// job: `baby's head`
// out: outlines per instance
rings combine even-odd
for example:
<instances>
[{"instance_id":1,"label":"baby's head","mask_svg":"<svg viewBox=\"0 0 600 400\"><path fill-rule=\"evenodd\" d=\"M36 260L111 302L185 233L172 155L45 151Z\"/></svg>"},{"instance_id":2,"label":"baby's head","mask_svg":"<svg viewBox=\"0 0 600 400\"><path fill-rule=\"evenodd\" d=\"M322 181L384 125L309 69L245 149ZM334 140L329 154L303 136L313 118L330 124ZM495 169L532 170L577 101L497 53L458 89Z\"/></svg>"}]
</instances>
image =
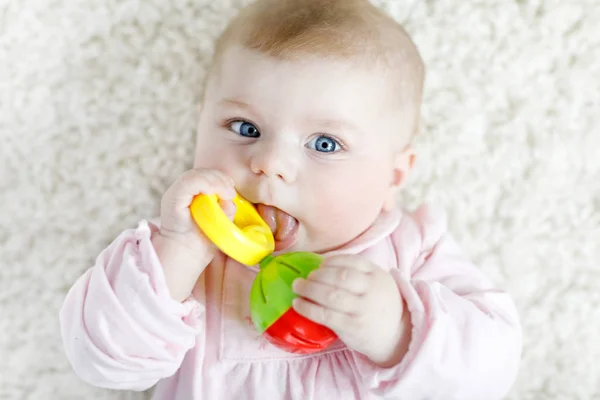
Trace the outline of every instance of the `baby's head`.
<instances>
[{"instance_id":1,"label":"baby's head","mask_svg":"<svg viewBox=\"0 0 600 400\"><path fill-rule=\"evenodd\" d=\"M276 234L288 250L325 251L341 246L364 232L382 212L394 207L396 194L414 163L410 141L417 129L424 73L424 67L418 51L402 27L366 0L259 0L242 11L230 24L218 42L213 63L207 78L199 125L195 167L220 169L231 177L241 195L259 206L263 214L274 213L272 206L285 213L275 212L279 223Z\"/></svg>"}]
</instances>

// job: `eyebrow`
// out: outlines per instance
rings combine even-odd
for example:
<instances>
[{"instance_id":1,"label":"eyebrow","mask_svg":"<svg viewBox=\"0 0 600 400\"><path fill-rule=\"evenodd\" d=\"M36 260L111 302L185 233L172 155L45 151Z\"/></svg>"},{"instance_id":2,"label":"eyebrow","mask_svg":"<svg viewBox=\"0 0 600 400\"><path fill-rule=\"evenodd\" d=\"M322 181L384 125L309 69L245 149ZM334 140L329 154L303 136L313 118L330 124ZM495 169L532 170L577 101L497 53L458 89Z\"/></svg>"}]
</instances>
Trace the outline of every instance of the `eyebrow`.
<instances>
[{"instance_id":1,"label":"eyebrow","mask_svg":"<svg viewBox=\"0 0 600 400\"><path fill-rule=\"evenodd\" d=\"M226 99L221 99L218 103L218 104L228 106L232 106L250 111L252 112L253 110L252 106L244 101L232 99L224 98Z\"/></svg>"},{"instance_id":2,"label":"eyebrow","mask_svg":"<svg viewBox=\"0 0 600 400\"><path fill-rule=\"evenodd\" d=\"M234 99L230 98L224 98L218 101L217 105L223 107L227 107L236 109L246 113L253 119L260 119L261 115L255 107L248 103L241 100Z\"/></svg>"},{"instance_id":3,"label":"eyebrow","mask_svg":"<svg viewBox=\"0 0 600 400\"><path fill-rule=\"evenodd\" d=\"M352 133L356 133L360 132L357 126L347 121L331 119L326 118L324 119L316 119L310 120L311 123L324 128L325 130L342 131Z\"/></svg>"}]
</instances>

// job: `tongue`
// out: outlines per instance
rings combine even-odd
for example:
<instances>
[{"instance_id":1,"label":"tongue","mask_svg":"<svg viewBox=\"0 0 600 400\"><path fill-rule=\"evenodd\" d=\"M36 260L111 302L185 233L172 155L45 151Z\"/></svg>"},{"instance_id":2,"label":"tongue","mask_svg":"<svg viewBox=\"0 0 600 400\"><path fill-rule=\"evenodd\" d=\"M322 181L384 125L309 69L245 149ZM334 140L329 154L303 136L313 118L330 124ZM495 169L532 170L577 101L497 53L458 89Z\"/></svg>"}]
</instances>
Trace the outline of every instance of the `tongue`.
<instances>
[{"instance_id":1,"label":"tongue","mask_svg":"<svg viewBox=\"0 0 600 400\"><path fill-rule=\"evenodd\" d=\"M258 212L269 226L274 235L275 240L280 245L275 248L285 247L282 245L293 240L295 234L298 228L298 221L293 217L276 207L259 204L257 207Z\"/></svg>"}]
</instances>

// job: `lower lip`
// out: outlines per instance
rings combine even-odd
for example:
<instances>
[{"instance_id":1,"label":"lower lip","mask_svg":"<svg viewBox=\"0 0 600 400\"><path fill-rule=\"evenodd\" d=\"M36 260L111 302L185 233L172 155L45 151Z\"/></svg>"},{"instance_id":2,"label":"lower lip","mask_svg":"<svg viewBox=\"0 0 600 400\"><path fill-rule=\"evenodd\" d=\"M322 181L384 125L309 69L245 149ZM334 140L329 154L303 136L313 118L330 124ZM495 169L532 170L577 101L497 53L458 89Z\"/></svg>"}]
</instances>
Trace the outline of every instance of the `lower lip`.
<instances>
[{"instance_id":1,"label":"lower lip","mask_svg":"<svg viewBox=\"0 0 600 400\"><path fill-rule=\"evenodd\" d=\"M294 245L297 238L297 228L296 231L287 238L286 240L282 241L275 241L275 251L282 251L287 249Z\"/></svg>"}]
</instances>

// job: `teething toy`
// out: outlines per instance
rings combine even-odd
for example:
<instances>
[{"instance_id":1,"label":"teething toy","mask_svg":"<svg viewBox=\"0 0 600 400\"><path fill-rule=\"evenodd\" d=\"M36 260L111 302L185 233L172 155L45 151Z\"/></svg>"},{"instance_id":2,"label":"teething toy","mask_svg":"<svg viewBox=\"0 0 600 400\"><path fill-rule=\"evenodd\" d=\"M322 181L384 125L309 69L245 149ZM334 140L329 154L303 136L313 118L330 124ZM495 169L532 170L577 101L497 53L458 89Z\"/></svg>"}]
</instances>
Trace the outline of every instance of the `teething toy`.
<instances>
[{"instance_id":1,"label":"teething toy","mask_svg":"<svg viewBox=\"0 0 600 400\"><path fill-rule=\"evenodd\" d=\"M313 253L303 252L294 252L275 257L269 256L260 263L260 270L252 286L250 299L251 317L256 328L271 343L289 352L301 354L307 354L322 350L326 348L338 338L333 331L298 314L292 307L292 300L297 297L292 290L292 283L297 278L306 278L310 272L319 267L322 261L322 256Z\"/></svg>"},{"instance_id":2,"label":"teething toy","mask_svg":"<svg viewBox=\"0 0 600 400\"><path fill-rule=\"evenodd\" d=\"M208 195L202 194L195 197L190 206L190 210L193 218L203 232L221 251L242 264L249 265L254 265L258 263L265 257L274 251L274 239L270 228L260 216L252 204L237 194L233 200L236 207L236 211L233 221L228 218L220 206L216 195Z\"/></svg>"},{"instance_id":3,"label":"teething toy","mask_svg":"<svg viewBox=\"0 0 600 400\"><path fill-rule=\"evenodd\" d=\"M322 350L335 341L337 337L333 331L296 313L292 307L292 300L297 297L292 290L292 283L297 278L306 278L311 271L319 267L322 261L322 256L307 252L292 252L274 257L270 255L274 250L274 237L269 227L259 214L252 204L237 194L233 200L236 207L236 212L232 221L228 218L219 204L218 196L201 194L195 197L190 206L191 215L205 235L224 253L236 261L249 266L259 264L260 269L252 285L250 300L251 318L256 328L270 342L288 352L306 354Z\"/></svg>"}]
</instances>

